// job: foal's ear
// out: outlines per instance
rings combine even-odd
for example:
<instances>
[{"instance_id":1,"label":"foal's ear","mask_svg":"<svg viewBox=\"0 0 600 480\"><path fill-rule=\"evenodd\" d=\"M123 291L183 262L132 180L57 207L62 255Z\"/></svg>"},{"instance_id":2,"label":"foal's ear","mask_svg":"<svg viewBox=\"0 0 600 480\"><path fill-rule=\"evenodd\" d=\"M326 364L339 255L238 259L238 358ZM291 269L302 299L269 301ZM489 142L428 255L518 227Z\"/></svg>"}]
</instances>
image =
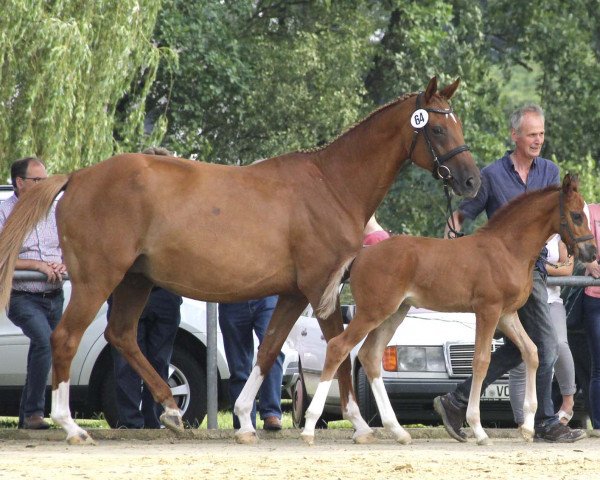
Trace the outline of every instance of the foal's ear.
<instances>
[{"instance_id":1,"label":"foal's ear","mask_svg":"<svg viewBox=\"0 0 600 480\"><path fill-rule=\"evenodd\" d=\"M447 86L439 92L439 95L444 98L448 100L451 98L457 89L460 83L460 78L457 78L453 83Z\"/></svg>"},{"instance_id":2,"label":"foal's ear","mask_svg":"<svg viewBox=\"0 0 600 480\"><path fill-rule=\"evenodd\" d=\"M426 89L425 94L425 104L428 104L431 99L436 92L437 90L437 77L435 76L430 79L430 80Z\"/></svg>"},{"instance_id":3,"label":"foal's ear","mask_svg":"<svg viewBox=\"0 0 600 480\"><path fill-rule=\"evenodd\" d=\"M577 192L579 188L579 179L577 175L572 175L568 172L564 177L562 185L562 189L565 194L568 194L573 191Z\"/></svg>"}]
</instances>

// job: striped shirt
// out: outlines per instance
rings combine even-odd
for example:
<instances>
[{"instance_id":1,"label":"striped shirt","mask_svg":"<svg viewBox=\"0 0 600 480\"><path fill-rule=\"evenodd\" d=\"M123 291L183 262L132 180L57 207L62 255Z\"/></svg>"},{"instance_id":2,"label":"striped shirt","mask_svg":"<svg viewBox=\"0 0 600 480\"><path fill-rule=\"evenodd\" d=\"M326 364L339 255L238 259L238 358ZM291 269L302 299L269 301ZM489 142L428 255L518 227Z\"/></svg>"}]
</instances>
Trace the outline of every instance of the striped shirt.
<instances>
[{"instance_id":1,"label":"striped shirt","mask_svg":"<svg viewBox=\"0 0 600 480\"><path fill-rule=\"evenodd\" d=\"M31 232L27 235L18 255L18 259L31 260L38 260L46 262L51 262L62 263L62 253L60 249L55 214L55 207L54 203L47 217L41 220ZM13 280L13 289L21 291L34 292L41 292L53 290L57 288L59 284L42 281L33 281ZM14 194L0 205L0 229L2 229L7 219L19 199Z\"/></svg>"}]
</instances>

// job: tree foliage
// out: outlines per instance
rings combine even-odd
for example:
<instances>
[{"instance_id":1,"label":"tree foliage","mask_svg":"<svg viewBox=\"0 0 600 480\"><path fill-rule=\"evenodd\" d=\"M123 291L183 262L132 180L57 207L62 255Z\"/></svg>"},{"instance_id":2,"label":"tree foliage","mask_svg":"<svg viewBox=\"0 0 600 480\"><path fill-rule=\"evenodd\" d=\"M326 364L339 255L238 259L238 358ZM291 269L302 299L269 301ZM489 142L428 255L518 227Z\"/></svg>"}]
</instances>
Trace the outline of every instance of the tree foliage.
<instances>
[{"instance_id":1,"label":"tree foliage","mask_svg":"<svg viewBox=\"0 0 600 480\"><path fill-rule=\"evenodd\" d=\"M15 159L29 154L44 157L52 171L68 171L100 161L116 151L137 149L142 141L145 112L144 100L152 83L159 60L159 50L149 41L160 5L159 0L99 0L92 2L69 0L38 1L32 0L2 0L0 24L0 153L2 172L6 179L10 163ZM123 113L119 122L116 112L117 106L125 95L131 96L135 107ZM143 71L147 81L141 89L132 88L132 82Z\"/></svg>"}]
</instances>

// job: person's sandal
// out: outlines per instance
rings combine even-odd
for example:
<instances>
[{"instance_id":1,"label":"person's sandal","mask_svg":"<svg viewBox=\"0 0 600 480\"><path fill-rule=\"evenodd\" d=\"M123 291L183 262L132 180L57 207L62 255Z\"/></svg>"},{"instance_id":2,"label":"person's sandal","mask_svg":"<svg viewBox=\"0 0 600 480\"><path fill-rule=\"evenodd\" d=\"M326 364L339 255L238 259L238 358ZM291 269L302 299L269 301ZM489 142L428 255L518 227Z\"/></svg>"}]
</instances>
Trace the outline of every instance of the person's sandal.
<instances>
[{"instance_id":1,"label":"person's sandal","mask_svg":"<svg viewBox=\"0 0 600 480\"><path fill-rule=\"evenodd\" d=\"M557 413L558 418L560 422L564 425L568 425L573 416L573 411L569 412L571 413L565 411L561 409Z\"/></svg>"}]
</instances>

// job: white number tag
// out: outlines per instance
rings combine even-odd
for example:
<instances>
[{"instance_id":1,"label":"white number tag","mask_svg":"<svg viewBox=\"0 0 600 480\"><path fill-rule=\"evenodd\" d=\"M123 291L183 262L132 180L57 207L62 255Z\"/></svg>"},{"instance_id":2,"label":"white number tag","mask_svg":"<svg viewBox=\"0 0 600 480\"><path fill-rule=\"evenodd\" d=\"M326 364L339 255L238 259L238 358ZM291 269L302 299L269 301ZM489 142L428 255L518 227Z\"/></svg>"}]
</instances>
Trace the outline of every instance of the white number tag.
<instances>
[{"instance_id":1,"label":"white number tag","mask_svg":"<svg viewBox=\"0 0 600 480\"><path fill-rule=\"evenodd\" d=\"M418 109L412 114L411 119L411 125L415 128L419 129L424 127L428 122L428 112L423 109Z\"/></svg>"}]
</instances>

